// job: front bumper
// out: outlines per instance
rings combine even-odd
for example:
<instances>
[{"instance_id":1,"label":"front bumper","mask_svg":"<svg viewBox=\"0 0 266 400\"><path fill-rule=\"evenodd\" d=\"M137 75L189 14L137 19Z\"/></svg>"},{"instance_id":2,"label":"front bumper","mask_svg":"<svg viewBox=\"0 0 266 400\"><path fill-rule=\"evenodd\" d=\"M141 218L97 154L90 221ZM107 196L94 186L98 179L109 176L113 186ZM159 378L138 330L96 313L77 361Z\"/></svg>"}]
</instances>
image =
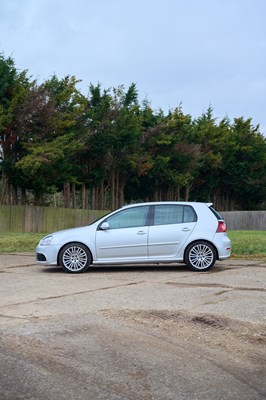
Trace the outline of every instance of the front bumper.
<instances>
[{"instance_id":1,"label":"front bumper","mask_svg":"<svg viewBox=\"0 0 266 400\"><path fill-rule=\"evenodd\" d=\"M59 245L51 245L51 244L47 246L40 246L39 244L36 248L36 262L37 264L48 265L54 265L52 266L58 265L58 254L61 246Z\"/></svg>"}]
</instances>

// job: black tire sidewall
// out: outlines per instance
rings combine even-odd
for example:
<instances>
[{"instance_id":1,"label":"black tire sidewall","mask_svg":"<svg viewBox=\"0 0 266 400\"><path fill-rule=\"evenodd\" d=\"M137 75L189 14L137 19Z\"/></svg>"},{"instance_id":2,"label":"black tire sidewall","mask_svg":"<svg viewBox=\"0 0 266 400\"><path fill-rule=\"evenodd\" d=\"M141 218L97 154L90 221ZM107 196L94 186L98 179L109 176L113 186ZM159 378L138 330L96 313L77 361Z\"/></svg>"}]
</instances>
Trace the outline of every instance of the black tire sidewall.
<instances>
[{"instance_id":1,"label":"black tire sidewall","mask_svg":"<svg viewBox=\"0 0 266 400\"><path fill-rule=\"evenodd\" d=\"M77 242L71 242L63 247L60 251L59 256L59 263L63 270L68 273L74 274L86 272L90 266L91 262L91 255L89 250L86 246L81 243ZM81 269L77 271L73 270L70 270L64 265L63 260L63 255L68 248L73 246L78 247L82 249L86 252L87 258L87 262L85 266Z\"/></svg>"},{"instance_id":2,"label":"black tire sidewall","mask_svg":"<svg viewBox=\"0 0 266 400\"><path fill-rule=\"evenodd\" d=\"M205 272L210 270L215 264L217 258L216 253L214 246L210 243L203 240L199 240L197 241L192 243L186 248L184 259L185 263L190 270L200 272ZM203 269L199 269L193 266L190 262L189 258L189 254L191 250L194 246L198 245L201 244L209 247L211 250L213 254L213 260L212 262L207 268Z\"/></svg>"}]
</instances>

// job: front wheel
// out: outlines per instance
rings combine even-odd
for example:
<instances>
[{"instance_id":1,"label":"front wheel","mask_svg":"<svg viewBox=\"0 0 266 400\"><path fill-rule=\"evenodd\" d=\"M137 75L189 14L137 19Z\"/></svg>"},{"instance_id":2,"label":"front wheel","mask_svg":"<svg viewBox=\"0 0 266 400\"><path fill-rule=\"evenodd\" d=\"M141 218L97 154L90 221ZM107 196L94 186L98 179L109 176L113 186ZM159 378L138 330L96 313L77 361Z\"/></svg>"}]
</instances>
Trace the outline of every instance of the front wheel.
<instances>
[{"instance_id":1,"label":"front wheel","mask_svg":"<svg viewBox=\"0 0 266 400\"><path fill-rule=\"evenodd\" d=\"M89 268L91 261L91 256L89 251L86 246L85 246L80 243L70 243L63 247L59 255L59 262L64 271L70 273L78 273L85 272Z\"/></svg>"},{"instance_id":2,"label":"front wheel","mask_svg":"<svg viewBox=\"0 0 266 400\"><path fill-rule=\"evenodd\" d=\"M214 247L210 243L202 241L198 241L189 245L185 253L185 262L189 269L196 271L202 271L200 272L206 271L210 269L214 266L216 259L216 253Z\"/></svg>"}]
</instances>

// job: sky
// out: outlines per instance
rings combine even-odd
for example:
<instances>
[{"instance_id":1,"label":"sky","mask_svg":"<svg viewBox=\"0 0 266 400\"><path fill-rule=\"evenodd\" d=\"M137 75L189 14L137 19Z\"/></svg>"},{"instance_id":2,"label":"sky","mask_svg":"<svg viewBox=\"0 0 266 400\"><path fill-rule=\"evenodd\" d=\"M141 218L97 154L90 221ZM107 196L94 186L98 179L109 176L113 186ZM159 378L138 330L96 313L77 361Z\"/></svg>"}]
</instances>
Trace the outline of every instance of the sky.
<instances>
[{"instance_id":1,"label":"sky","mask_svg":"<svg viewBox=\"0 0 266 400\"><path fill-rule=\"evenodd\" d=\"M266 0L0 0L0 52L6 57L11 56L19 70L27 69L29 74L40 84L55 73L60 79L70 74L83 81L76 86L87 96L89 84L101 84L104 89L124 85L126 89L132 82L136 83L140 101L147 98L154 110L163 109L165 113L181 105L184 113L191 114L193 118L197 118L211 106L218 121L227 116L232 121L237 117L252 118L253 125L260 124L261 133L266 134Z\"/></svg>"}]
</instances>

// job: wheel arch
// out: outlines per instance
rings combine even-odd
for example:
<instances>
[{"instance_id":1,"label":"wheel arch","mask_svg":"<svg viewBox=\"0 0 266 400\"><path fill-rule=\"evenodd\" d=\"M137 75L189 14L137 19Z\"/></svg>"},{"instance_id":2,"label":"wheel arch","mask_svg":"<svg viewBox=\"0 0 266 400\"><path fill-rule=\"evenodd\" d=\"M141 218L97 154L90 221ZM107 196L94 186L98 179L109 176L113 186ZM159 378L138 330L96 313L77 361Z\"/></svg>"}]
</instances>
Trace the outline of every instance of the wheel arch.
<instances>
[{"instance_id":1,"label":"wheel arch","mask_svg":"<svg viewBox=\"0 0 266 400\"><path fill-rule=\"evenodd\" d=\"M219 260L219 254L217 248L215 244L209 240L205 239L196 239L191 242L187 243L185 249L184 248L183 258L183 262L185 262L185 258L187 251L188 247L193 244L199 242L199 241L202 242L209 244L214 248L215 252L216 260Z\"/></svg>"},{"instance_id":2,"label":"wheel arch","mask_svg":"<svg viewBox=\"0 0 266 400\"><path fill-rule=\"evenodd\" d=\"M60 248L57 255L57 263L58 267L60 265L59 260L60 254L62 250L64 247L73 243L80 244L86 247L89 252L91 257L91 261L90 265L93 264L93 255L90 249L87 244L81 241L75 240L71 240L71 241L64 243Z\"/></svg>"}]
</instances>

